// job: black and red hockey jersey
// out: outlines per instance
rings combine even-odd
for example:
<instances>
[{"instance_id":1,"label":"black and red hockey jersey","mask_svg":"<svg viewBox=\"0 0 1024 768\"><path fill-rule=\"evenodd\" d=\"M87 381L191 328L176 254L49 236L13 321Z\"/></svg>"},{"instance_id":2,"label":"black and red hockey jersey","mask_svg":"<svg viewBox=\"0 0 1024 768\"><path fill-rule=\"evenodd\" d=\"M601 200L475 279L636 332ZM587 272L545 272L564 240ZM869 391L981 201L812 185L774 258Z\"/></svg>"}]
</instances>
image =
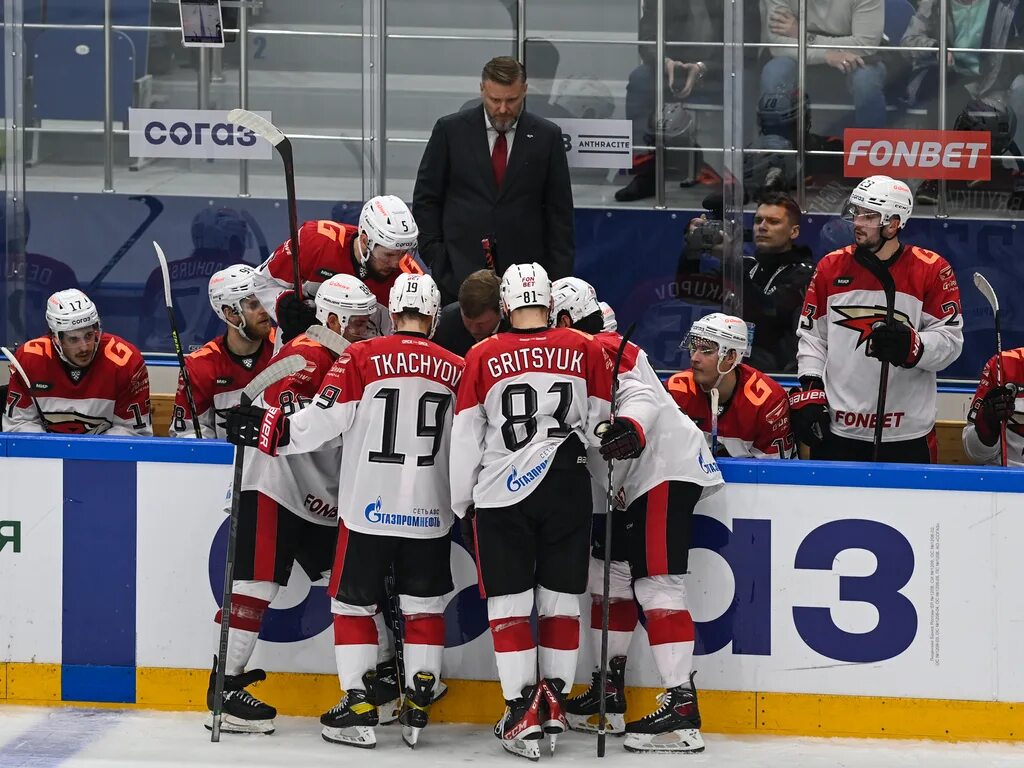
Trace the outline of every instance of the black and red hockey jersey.
<instances>
[{"instance_id":1,"label":"black and red hockey jersey","mask_svg":"<svg viewBox=\"0 0 1024 768\"><path fill-rule=\"evenodd\" d=\"M823 378L834 432L844 437L868 441L873 440L881 362L866 356L866 341L874 324L886 319L886 298L880 281L855 258L852 245L826 255L818 265L806 294L798 336L798 375ZM904 246L886 263L895 283L895 319L916 330L924 350L914 368L890 366L883 427L883 442L906 440L924 436L933 429L936 416L936 373L956 360L963 346L963 324L958 283L951 267L941 255L917 246Z\"/></svg>"},{"instance_id":2,"label":"black and red hockey jersey","mask_svg":"<svg viewBox=\"0 0 1024 768\"><path fill-rule=\"evenodd\" d=\"M1002 384L1015 383L1019 389L1015 403L1014 414L1006 425L1007 466L1024 466L1024 347L1002 352ZM982 443L976 432L975 424L982 401L986 394L997 385L996 359L994 355L985 365L968 414L968 423L962 434L963 446L966 454L972 461L982 464L1001 464L1001 448L998 441L992 447Z\"/></svg>"}]
</instances>

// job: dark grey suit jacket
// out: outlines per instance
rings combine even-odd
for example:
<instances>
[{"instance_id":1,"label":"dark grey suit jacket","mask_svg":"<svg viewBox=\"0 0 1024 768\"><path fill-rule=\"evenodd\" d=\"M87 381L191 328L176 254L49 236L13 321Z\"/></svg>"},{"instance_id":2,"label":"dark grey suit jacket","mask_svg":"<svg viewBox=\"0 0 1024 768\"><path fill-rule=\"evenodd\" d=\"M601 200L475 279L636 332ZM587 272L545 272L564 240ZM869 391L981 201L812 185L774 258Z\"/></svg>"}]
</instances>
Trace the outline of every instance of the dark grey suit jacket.
<instances>
[{"instance_id":1,"label":"dark grey suit jacket","mask_svg":"<svg viewBox=\"0 0 1024 768\"><path fill-rule=\"evenodd\" d=\"M420 162L413 198L413 213L419 229L419 251L440 287L444 301L456 300L459 286L468 274L486 266L480 240L491 238L498 276L511 264L536 261L544 266L552 280L572 275L574 263L573 206L569 172L559 127L524 110L518 120L503 184L499 190L492 169L482 106L477 106L438 119Z\"/></svg>"}]
</instances>

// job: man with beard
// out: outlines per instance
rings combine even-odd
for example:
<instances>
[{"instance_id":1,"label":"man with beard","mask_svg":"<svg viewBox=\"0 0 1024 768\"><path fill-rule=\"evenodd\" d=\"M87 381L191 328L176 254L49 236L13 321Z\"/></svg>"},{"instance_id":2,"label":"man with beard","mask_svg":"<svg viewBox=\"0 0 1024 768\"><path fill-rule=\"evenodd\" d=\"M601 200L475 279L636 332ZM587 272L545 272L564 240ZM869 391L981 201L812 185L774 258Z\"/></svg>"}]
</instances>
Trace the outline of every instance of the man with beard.
<instances>
[{"instance_id":1,"label":"man with beard","mask_svg":"<svg viewBox=\"0 0 1024 768\"><path fill-rule=\"evenodd\" d=\"M357 227L326 220L306 221L299 229L299 268L303 296L297 297L293 289L294 272L290 239L278 247L270 258L257 268L255 294L280 327L279 343L289 341L317 322L315 307L311 301L320 285L336 274L348 274L359 278L374 295L379 304L371 321L379 335L386 335L391 329L386 309L391 288L401 272L422 272L411 255L417 249L418 227L406 204L394 195L373 197L364 204Z\"/></svg>"},{"instance_id":2,"label":"man with beard","mask_svg":"<svg viewBox=\"0 0 1024 768\"><path fill-rule=\"evenodd\" d=\"M552 280L571 275L574 267L573 206L570 179L560 127L523 109L528 85L524 66L509 56L498 56L483 66L480 90L483 108L476 106L440 118L435 125L420 163L413 196L413 210L421 230L420 253L438 283L444 305L456 301L462 280L478 268L493 267L500 278L512 263L540 262ZM490 241L490 256L486 255L481 240Z\"/></svg>"}]
</instances>

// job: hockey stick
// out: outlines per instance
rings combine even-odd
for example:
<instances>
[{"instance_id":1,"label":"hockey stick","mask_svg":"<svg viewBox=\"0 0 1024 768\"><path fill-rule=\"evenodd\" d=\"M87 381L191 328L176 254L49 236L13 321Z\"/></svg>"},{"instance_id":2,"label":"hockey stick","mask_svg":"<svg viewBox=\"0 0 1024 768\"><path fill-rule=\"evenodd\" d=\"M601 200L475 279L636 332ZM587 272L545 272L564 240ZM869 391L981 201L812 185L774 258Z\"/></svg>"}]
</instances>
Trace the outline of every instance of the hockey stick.
<instances>
[{"instance_id":1,"label":"hockey stick","mask_svg":"<svg viewBox=\"0 0 1024 768\"><path fill-rule=\"evenodd\" d=\"M615 496L613 486L613 461L609 458L607 471L608 491L604 546L601 640L600 659L600 674L599 678L600 694L597 746L597 757L604 758L606 749L607 699L609 622L610 608L610 577L612 542L612 518ZM627 343L635 328L635 323L631 323L621 339L614 362L610 404L610 423L614 423L616 412L618 389L618 376L622 359Z\"/></svg>"},{"instance_id":2,"label":"hockey stick","mask_svg":"<svg viewBox=\"0 0 1024 768\"><path fill-rule=\"evenodd\" d=\"M483 238L481 241L481 245L485 261L486 268L492 271L495 271L495 267L493 249L492 240L488 238Z\"/></svg>"},{"instance_id":3,"label":"hockey stick","mask_svg":"<svg viewBox=\"0 0 1024 768\"><path fill-rule=\"evenodd\" d=\"M402 619L394 564L393 561L385 580L385 590L388 608L385 612L385 620L393 635L395 646L395 657L397 670L399 694L399 700L403 698L405 691L404 641Z\"/></svg>"},{"instance_id":4,"label":"hockey stick","mask_svg":"<svg viewBox=\"0 0 1024 768\"><path fill-rule=\"evenodd\" d=\"M226 553L223 590L221 604L221 619L218 656L216 660L215 686L211 735L211 742L219 742L220 736L231 608L235 550L236 546L243 467L244 447L239 444L235 450L229 531ZM265 389L272 384L303 369L306 361L299 355L295 354L283 358L273 363L251 380L241 393L240 405L247 406Z\"/></svg>"},{"instance_id":5,"label":"hockey stick","mask_svg":"<svg viewBox=\"0 0 1024 768\"><path fill-rule=\"evenodd\" d=\"M187 403L190 410L192 425L197 439L202 439L202 433L194 400L192 388L177 327L173 304L167 261L161 246L155 241L153 241L162 276L165 301L172 338L178 360L179 368Z\"/></svg>"},{"instance_id":6,"label":"hockey stick","mask_svg":"<svg viewBox=\"0 0 1024 768\"><path fill-rule=\"evenodd\" d=\"M880 283L884 293L886 302L885 312L885 324L890 325L894 322L896 288L894 280L887 266L878 259L874 253L870 257L861 253L861 248L857 248L854 254L855 260L873 274ZM882 360L877 397L876 416L873 438L873 448L872 461L879 461L882 440L890 363Z\"/></svg>"},{"instance_id":7,"label":"hockey stick","mask_svg":"<svg viewBox=\"0 0 1024 768\"><path fill-rule=\"evenodd\" d=\"M720 392L717 387L713 387L709 393L710 398L711 420L711 448L712 456L717 456L718 428L718 412L719 408Z\"/></svg>"},{"instance_id":8,"label":"hockey stick","mask_svg":"<svg viewBox=\"0 0 1024 768\"><path fill-rule=\"evenodd\" d=\"M325 347L335 354L339 356L347 349L351 342L339 334L322 325L314 325L307 329L305 335L309 338Z\"/></svg>"},{"instance_id":9,"label":"hockey stick","mask_svg":"<svg viewBox=\"0 0 1024 768\"><path fill-rule=\"evenodd\" d=\"M975 272L973 276L975 286L988 302L993 310L996 342L996 387L1002 387L1004 383L1004 374L1002 356L1001 321L999 302L994 290L988 280L980 272ZM1000 452L1001 466L1006 467L1008 462L1008 448L1006 438L1006 421L1000 421Z\"/></svg>"},{"instance_id":10,"label":"hockey stick","mask_svg":"<svg viewBox=\"0 0 1024 768\"><path fill-rule=\"evenodd\" d=\"M291 254L293 266L293 278L296 297L302 299L301 279L299 264L299 245L293 155L291 143L284 133L266 119L248 110L237 108L229 112L227 118L229 122L236 123L262 137L272 144L280 156L284 164L291 244Z\"/></svg>"},{"instance_id":11,"label":"hockey stick","mask_svg":"<svg viewBox=\"0 0 1024 768\"><path fill-rule=\"evenodd\" d=\"M0 347L0 352L7 358L11 365L17 372L22 380L36 408L37 413L46 432L49 432L50 423L46 418L43 413L37 399L32 395L32 384L26 373L21 365L9 348L5 347Z\"/></svg>"},{"instance_id":12,"label":"hockey stick","mask_svg":"<svg viewBox=\"0 0 1024 768\"><path fill-rule=\"evenodd\" d=\"M98 287L109 273L135 244L158 216L163 212L164 204L154 196L145 195L128 197L129 200L139 200L145 203L149 210L146 218L110 258L100 271L89 284L88 289L89 293Z\"/></svg>"}]
</instances>

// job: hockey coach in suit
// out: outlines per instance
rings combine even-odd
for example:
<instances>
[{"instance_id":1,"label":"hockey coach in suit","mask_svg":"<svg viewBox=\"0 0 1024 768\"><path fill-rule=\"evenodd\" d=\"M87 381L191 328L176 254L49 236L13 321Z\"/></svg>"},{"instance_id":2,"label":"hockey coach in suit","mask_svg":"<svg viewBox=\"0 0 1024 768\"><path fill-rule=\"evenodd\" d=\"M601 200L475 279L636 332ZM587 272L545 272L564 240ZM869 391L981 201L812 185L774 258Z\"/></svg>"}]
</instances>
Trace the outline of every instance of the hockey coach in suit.
<instances>
[{"instance_id":1,"label":"hockey coach in suit","mask_svg":"<svg viewBox=\"0 0 1024 768\"><path fill-rule=\"evenodd\" d=\"M486 237L493 245L493 267L499 276L513 263L540 262L553 280L572 275L574 263L573 204L568 166L559 126L523 109L527 88L525 67L511 56L499 56L483 67L480 90L482 103L438 119L420 162L413 197L413 213L419 229L419 253L430 268L446 303L456 300L461 282L473 271L490 266L480 242Z\"/></svg>"}]
</instances>

